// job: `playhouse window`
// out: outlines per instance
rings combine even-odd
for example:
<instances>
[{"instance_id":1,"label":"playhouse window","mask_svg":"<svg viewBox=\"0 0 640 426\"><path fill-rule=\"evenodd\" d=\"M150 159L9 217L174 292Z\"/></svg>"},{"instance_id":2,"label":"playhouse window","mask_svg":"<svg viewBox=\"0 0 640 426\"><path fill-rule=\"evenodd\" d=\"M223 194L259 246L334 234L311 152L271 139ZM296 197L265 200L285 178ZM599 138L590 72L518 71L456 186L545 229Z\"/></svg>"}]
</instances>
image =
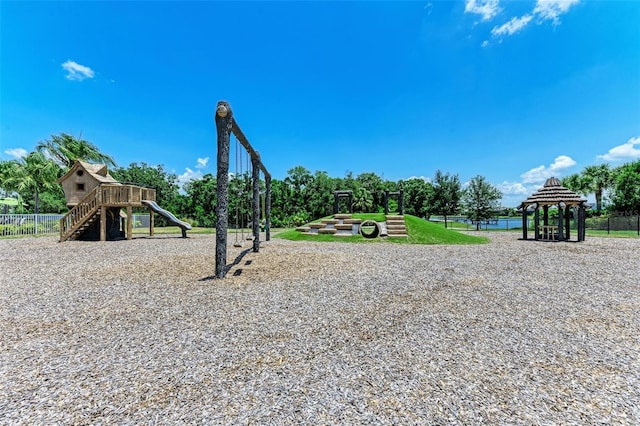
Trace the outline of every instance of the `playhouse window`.
<instances>
[{"instance_id":1,"label":"playhouse window","mask_svg":"<svg viewBox=\"0 0 640 426\"><path fill-rule=\"evenodd\" d=\"M83 170L79 170L76 172L77 176L83 176L84 172Z\"/></svg>"},{"instance_id":2,"label":"playhouse window","mask_svg":"<svg viewBox=\"0 0 640 426\"><path fill-rule=\"evenodd\" d=\"M76 190L79 191L85 191L85 184L83 183L76 183Z\"/></svg>"}]
</instances>

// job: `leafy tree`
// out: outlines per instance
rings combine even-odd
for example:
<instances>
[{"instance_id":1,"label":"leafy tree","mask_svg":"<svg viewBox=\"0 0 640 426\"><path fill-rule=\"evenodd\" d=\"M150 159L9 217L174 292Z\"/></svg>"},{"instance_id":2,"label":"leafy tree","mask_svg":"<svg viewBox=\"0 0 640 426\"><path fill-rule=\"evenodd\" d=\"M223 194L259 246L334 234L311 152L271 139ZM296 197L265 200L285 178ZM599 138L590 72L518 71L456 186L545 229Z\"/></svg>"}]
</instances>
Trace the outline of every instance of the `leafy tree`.
<instances>
[{"instance_id":1,"label":"leafy tree","mask_svg":"<svg viewBox=\"0 0 640 426\"><path fill-rule=\"evenodd\" d=\"M366 173L362 173L357 176L356 180L361 188L367 190L372 197L372 206L371 210L376 211L383 207L384 199L384 183L381 177L372 172L368 172Z\"/></svg>"},{"instance_id":2,"label":"leafy tree","mask_svg":"<svg viewBox=\"0 0 640 426\"><path fill-rule=\"evenodd\" d=\"M304 196L304 191L307 186L312 180L313 178L310 172L305 168L300 165L288 170L288 176L283 179L288 188L288 192L287 196L291 213L296 213L306 211L306 208Z\"/></svg>"},{"instance_id":3,"label":"leafy tree","mask_svg":"<svg viewBox=\"0 0 640 426\"><path fill-rule=\"evenodd\" d=\"M41 153L36 151L31 153L19 160L11 160L9 165L3 166L3 186L10 190L14 190L20 194L23 198L28 199L33 196L34 214L40 214L40 194L46 191L56 191L59 187L56 182L57 178L61 176L62 172L59 166L51 160L47 158Z\"/></svg>"},{"instance_id":4,"label":"leafy tree","mask_svg":"<svg viewBox=\"0 0 640 426\"><path fill-rule=\"evenodd\" d=\"M404 195L404 209L405 213L421 217L429 217L429 203L433 196L434 190L433 185L423 179L413 178L400 182Z\"/></svg>"},{"instance_id":5,"label":"leafy tree","mask_svg":"<svg viewBox=\"0 0 640 426\"><path fill-rule=\"evenodd\" d=\"M304 191L304 197L308 212L311 218L325 217L333 213L335 182L333 179L328 176L327 172L321 171L316 171L312 178L307 185Z\"/></svg>"},{"instance_id":6,"label":"leafy tree","mask_svg":"<svg viewBox=\"0 0 640 426\"><path fill-rule=\"evenodd\" d=\"M62 132L60 135L52 135L50 140L45 140L37 143L36 150L47 155L60 166L64 168L70 168L76 160L86 161L96 163L103 163L115 167L116 163L111 156L101 153L99 149L90 142Z\"/></svg>"},{"instance_id":7,"label":"leafy tree","mask_svg":"<svg viewBox=\"0 0 640 426\"><path fill-rule=\"evenodd\" d=\"M131 163L128 168L118 168L110 172L113 177L120 182L153 188L156 190L156 202L163 208L169 211L176 212L180 208L181 200L180 202L179 188L176 175L165 171L163 165L158 165L155 167L150 166L143 162L139 165L136 163ZM165 223L161 217L159 224Z\"/></svg>"},{"instance_id":8,"label":"leafy tree","mask_svg":"<svg viewBox=\"0 0 640 426\"><path fill-rule=\"evenodd\" d=\"M439 170L437 170L433 181L434 189L430 210L437 214L444 216L445 222L445 228L447 225L447 216L455 214L459 211L461 195L461 185L457 174L452 176Z\"/></svg>"},{"instance_id":9,"label":"leafy tree","mask_svg":"<svg viewBox=\"0 0 640 426\"><path fill-rule=\"evenodd\" d=\"M615 177L613 188L612 201L613 209L619 211L628 211L640 214L640 160L634 162L625 164L617 168L614 173Z\"/></svg>"},{"instance_id":10,"label":"leafy tree","mask_svg":"<svg viewBox=\"0 0 640 426\"><path fill-rule=\"evenodd\" d=\"M187 196L183 198L184 204L180 209L181 214L196 221L198 226L207 227L215 227L216 221L215 207L217 203L217 191L216 178L211 174L205 174L201 179L193 180L184 185L184 190Z\"/></svg>"},{"instance_id":11,"label":"leafy tree","mask_svg":"<svg viewBox=\"0 0 640 426\"><path fill-rule=\"evenodd\" d=\"M462 204L466 214L471 220L476 221L477 230L480 230L480 221L490 219L499 206L499 201L502 197L502 193L498 189L492 185L482 176L478 175L471 179L468 187L462 192Z\"/></svg>"}]
</instances>

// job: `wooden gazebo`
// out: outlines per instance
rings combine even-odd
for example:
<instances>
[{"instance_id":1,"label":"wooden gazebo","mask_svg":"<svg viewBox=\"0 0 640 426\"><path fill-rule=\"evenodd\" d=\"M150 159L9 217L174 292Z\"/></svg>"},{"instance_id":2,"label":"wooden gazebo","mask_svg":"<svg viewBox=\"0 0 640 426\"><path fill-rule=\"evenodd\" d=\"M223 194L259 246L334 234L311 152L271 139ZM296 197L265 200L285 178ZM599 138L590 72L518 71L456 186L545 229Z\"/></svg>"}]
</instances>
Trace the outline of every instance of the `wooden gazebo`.
<instances>
[{"instance_id":1,"label":"wooden gazebo","mask_svg":"<svg viewBox=\"0 0 640 426\"><path fill-rule=\"evenodd\" d=\"M544 186L521 203L519 207L522 211L523 231L523 239L528 240L527 217L527 210L534 209L534 240L551 241L570 241L570 222L572 208L577 212L577 242L584 241L585 237L585 224L587 201L574 192L562 186L557 178L551 177L545 182ZM549 207L556 207L558 211L557 220L554 224L549 223ZM542 208L542 225L540 221L540 212Z\"/></svg>"}]
</instances>

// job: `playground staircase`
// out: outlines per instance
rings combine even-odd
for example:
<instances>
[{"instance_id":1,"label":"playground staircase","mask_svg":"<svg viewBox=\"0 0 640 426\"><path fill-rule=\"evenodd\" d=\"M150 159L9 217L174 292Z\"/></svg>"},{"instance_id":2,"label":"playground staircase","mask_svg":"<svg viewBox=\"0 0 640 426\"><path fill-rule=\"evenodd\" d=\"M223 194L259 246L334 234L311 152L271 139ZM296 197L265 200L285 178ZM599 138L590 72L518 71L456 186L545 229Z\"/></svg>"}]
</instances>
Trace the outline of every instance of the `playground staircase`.
<instances>
[{"instance_id":1,"label":"playground staircase","mask_svg":"<svg viewBox=\"0 0 640 426\"><path fill-rule=\"evenodd\" d=\"M103 207L114 207L118 208L147 207L141 201L155 201L155 190L150 188L146 188L133 185L111 184L102 184L92 190L60 219L60 242L67 241L76 240L90 227L101 218L101 212Z\"/></svg>"},{"instance_id":2,"label":"playground staircase","mask_svg":"<svg viewBox=\"0 0 640 426\"><path fill-rule=\"evenodd\" d=\"M75 240L95 222L100 216L99 187L97 187L88 194L64 216L60 220L60 241L68 241Z\"/></svg>"},{"instance_id":3,"label":"playground staircase","mask_svg":"<svg viewBox=\"0 0 640 426\"><path fill-rule=\"evenodd\" d=\"M403 215L386 215L386 223L387 233L389 237L408 237L405 220Z\"/></svg>"}]
</instances>

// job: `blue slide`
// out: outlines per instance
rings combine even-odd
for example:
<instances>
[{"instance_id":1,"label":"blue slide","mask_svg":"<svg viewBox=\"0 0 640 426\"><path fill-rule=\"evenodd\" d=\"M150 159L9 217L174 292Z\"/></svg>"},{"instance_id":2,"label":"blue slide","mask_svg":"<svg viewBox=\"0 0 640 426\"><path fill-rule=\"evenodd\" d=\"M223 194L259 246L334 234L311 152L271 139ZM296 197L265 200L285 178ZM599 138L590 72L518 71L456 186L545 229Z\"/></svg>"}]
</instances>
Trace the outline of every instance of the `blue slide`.
<instances>
[{"instance_id":1,"label":"blue slide","mask_svg":"<svg viewBox=\"0 0 640 426\"><path fill-rule=\"evenodd\" d=\"M142 200L142 203L148 207L154 212L157 213L165 218L172 224L176 225L181 228L183 237L186 238L186 231L193 229L189 223L182 221L178 219L170 212L166 210L161 208L158 204L153 201L146 200Z\"/></svg>"}]
</instances>

